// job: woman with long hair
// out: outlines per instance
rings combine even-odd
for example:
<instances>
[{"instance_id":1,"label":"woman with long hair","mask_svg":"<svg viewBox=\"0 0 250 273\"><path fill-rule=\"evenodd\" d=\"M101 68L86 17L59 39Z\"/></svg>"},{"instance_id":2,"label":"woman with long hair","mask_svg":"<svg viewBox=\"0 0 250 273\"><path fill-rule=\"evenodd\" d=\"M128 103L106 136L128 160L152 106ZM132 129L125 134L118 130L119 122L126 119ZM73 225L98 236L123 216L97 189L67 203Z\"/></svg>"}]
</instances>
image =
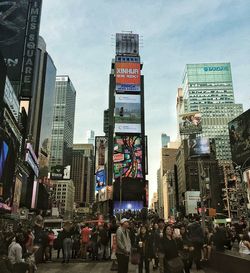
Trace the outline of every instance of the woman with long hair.
<instances>
[{"instance_id":1,"label":"woman with long hair","mask_svg":"<svg viewBox=\"0 0 250 273\"><path fill-rule=\"evenodd\" d=\"M143 263L145 267L145 272L148 273L150 272L149 265L151 260L153 256L153 243L151 235L149 233L147 226L144 225L140 227L138 236L136 241L137 249L140 255L140 259L138 267L139 271L139 273L142 273L143 271Z\"/></svg>"}]
</instances>

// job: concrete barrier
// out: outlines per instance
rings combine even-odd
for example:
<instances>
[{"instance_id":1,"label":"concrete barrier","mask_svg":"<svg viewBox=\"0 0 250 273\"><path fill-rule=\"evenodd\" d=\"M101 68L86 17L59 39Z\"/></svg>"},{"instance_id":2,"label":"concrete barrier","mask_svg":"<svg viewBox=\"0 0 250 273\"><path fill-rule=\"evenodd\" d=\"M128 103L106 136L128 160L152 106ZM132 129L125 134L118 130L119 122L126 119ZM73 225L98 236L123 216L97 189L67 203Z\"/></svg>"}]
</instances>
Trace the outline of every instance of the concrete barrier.
<instances>
[{"instance_id":1,"label":"concrete barrier","mask_svg":"<svg viewBox=\"0 0 250 273\"><path fill-rule=\"evenodd\" d=\"M249 273L250 271L250 255L246 255L242 254L232 251L226 250L222 252L213 250L215 251L212 252L211 259L209 265L212 269L221 273Z\"/></svg>"}]
</instances>

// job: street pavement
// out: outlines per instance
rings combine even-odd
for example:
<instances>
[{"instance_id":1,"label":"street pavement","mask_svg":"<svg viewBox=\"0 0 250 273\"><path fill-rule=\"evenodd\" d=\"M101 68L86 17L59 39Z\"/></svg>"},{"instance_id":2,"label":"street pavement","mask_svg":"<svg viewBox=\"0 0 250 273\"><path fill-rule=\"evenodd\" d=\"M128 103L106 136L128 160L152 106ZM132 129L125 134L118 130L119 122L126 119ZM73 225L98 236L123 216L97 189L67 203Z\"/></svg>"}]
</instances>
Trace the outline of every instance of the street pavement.
<instances>
[{"instance_id":1,"label":"street pavement","mask_svg":"<svg viewBox=\"0 0 250 273\"><path fill-rule=\"evenodd\" d=\"M111 271L112 262L108 261L109 262L87 262L83 260L73 260L71 261L67 264L63 264L57 261L43 264L39 264L38 267L37 273L62 273L60 272L67 273L103 273L112 272L116 273L118 271ZM191 273L219 273L209 269L201 270L198 271L192 268ZM130 264L129 265L129 273L138 273L138 266ZM154 271L151 268L150 272L152 273L156 273L160 272L158 270Z\"/></svg>"}]
</instances>

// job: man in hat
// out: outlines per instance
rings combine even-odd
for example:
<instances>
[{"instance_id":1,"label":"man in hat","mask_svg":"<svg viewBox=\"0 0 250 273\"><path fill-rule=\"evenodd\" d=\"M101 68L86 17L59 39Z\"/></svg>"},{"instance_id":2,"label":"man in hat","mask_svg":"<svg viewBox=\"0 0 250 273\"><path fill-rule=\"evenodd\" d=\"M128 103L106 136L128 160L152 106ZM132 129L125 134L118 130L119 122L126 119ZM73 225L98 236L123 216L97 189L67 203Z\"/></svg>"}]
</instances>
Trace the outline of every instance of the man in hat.
<instances>
[{"instance_id":1,"label":"man in hat","mask_svg":"<svg viewBox=\"0 0 250 273\"><path fill-rule=\"evenodd\" d=\"M131 244L129 232L128 227L129 229L129 220L125 218L122 218L120 222L120 226L117 230L116 234L117 238L117 248L116 253L118 265L118 273L128 273L129 255L130 257L131 248Z\"/></svg>"}]
</instances>

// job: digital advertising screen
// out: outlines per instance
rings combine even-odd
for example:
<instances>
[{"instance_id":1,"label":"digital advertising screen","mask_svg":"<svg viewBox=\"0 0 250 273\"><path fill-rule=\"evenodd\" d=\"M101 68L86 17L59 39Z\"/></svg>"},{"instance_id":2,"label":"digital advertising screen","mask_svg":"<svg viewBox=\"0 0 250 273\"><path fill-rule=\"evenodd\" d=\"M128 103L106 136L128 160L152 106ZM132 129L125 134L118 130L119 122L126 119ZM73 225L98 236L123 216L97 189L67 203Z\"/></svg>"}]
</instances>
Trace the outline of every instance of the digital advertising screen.
<instances>
[{"instance_id":1,"label":"digital advertising screen","mask_svg":"<svg viewBox=\"0 0 250 273\"><path fill-rule=\"evenodd\" d=\"M142 157L143 153L142 150L141 137L137 136L116 136L114 139L113 161L114 169L114 178L122 177L139 178L143 178L142 161Z\"/></svg>"},{"instance_id":2,"label":"digital advertising screen","mask_svg":"<svg viewBox=\"0 0 250 273\"><path fill-rule=\"evenodd\" d=\"M7 1L5 0L0 0L0 51L1 51L6 63L8 71L8 76L10 80L20 80L22 63L24 46L26 26L27 25L28 13L29 0L18 0L20 1L12 0Z\"/></svg>"},{"instance_id":3,"label":"digital advertising screen","mask_svg":"<svg viewBox=\"0 0 250 273\"><path fill-rule=\"evenodd\" d=\"M245 169L249 167L250 167L250 109L249 109L238 117L228 123L230 141L232 157L232 160Z\"/></svg>"},{"instance_id":4,"label":"digital advertising screen","mask_svg":"<svg viewBox=\"0 0 250 273\"><path fill-rule=\"evenodd\" d=\"M136 92L140 91L140 63L118 62L116 62L115 65L116 88L116 91L124 92L128 91L131 92L135 91Z\"/></svg>"},{"instance_id":5,"label":"digital advertising screen","mask_svg":"<svg viewBox=\"0 0 250 273\"><path fill-rule=\"evenodd\" d=\"M202 156L206 156L210 154L210 142L209 138L202 137L199 137L195 138L190 138L188 142L189 148L189 156L192 157Z\"/></svg>"},{"instance_id":6,"label":"digital advertising screen","mask_svg":"<svg viewBox=\"0 0 250 273\"><path fill-rule=\"evenodd\" d=\"M4 171L5 163L6 165L6 160L8 155L9 147L7 143L5 141L1 140L0 143L0 182Z\"/></svg>"},{"instance_id":7,"label":"digital advertising screen","mask_svg":"<svg viewBox=\"0 0 250 273\"><path fill-rule=\"evenodd\" d=\"M143 201L146 205L147 201L147 196L148 182L143 179L124 178L120 179L118 177L113 184L113 200L116 200L114 201L120 200L120 198L125 201L127 200L138 201Z\"/></svg>"},{"instance_id":8,"label":"digital advertising screen","mask_svg":"<svg viewBox=\"0 0 250 273\"><path fill-rule=\"evenodd\" d=\"M140 99L141 99L140 95L126 95L116 94L115 101L115 132L118 133L141 133L141 106Z\"/></svg>"},{"instance_id":9,"label":"digital advertising screen","mask_svg":"<svg viewBox=\"0 0 250 273\"><path fill-rule=\"evenodd\" d=\"M189 113L185 113L180 115L179 118L179 128L180 134L187 135L198 133L201 133L202 131L202 121L201 114L198 112L191 112Z\"/></svg>"},{"instance_id":10,"label":"digital advertising screen","mask_svg":"<svg viewBox=\"0 0 250 273\"><path fill-rule=\"evenodd\" d=\"M104 187L105 185L106 187L106 163L107 159L108 143L108 138L104 136L96 136L95 141L95 171L96 187L96 191L98 191Z\"/></svg>"},{"instance_id":11,"label":"digital advertising screen","mask_svg":"<svg viewBox=\"0 0 250 273\"><path fill-rule=\"evenodd\" d=\"M116 33L116 55L120 55L124 54L128 55L138 55L139 53L139 36L138 34L128 33Z\"/></svg>"},{"instance_id":12,"label":"digital advertising screen","mask_svg":"<svg viewBox=\"0 0 250 273\"><path fill-rule=\"evenodd\" d=\"M114 214L117 213L119 213L121 211L125 211L129 210L134 211L140 211L143 207L143 202L141 201L114 201L113 204L113 210Z\"/></svg>"}]
</instances>

